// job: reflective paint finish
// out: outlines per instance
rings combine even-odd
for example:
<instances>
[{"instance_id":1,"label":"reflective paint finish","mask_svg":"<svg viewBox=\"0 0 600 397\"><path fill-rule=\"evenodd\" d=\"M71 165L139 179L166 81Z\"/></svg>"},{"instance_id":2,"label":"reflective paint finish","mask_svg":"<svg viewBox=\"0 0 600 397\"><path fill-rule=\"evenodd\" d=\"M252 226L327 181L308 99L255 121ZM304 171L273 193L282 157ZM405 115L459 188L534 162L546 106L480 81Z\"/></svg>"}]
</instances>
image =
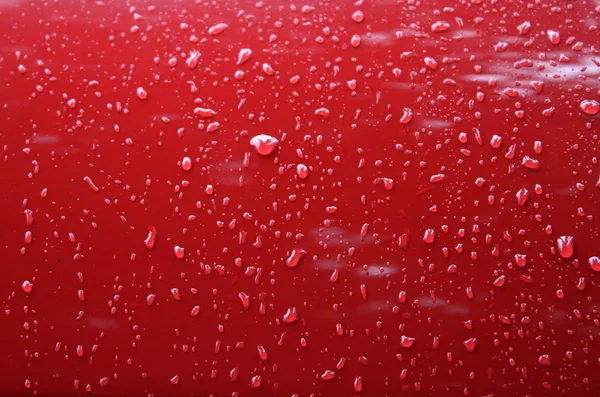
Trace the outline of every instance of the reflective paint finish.
<instances>
[{"instance_id":1,"label":"reflective paint finish","mask_svg":"<svg viewBox=\"0 0 600 397\"><path fill-rule=\"evenodd\" d=\"M600 58L598 2L471 0L457 1L273 2L100 2L42 2L0 1L0 77L1 292L0 395L16 395L293 396L415 396L598 396L600 362L598 297L600 180L598 129Z\"/></svg>"}]
</instances>

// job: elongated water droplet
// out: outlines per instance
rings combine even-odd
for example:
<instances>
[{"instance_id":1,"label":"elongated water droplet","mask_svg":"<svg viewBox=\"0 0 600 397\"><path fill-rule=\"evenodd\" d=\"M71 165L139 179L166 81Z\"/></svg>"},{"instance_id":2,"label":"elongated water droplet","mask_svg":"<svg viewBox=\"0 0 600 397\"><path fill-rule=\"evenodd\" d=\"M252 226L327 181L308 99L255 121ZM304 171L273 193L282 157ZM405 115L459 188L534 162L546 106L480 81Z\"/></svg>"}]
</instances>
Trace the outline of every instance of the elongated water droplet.
<instances>
[{"instance_id":1,"label":"elongated water droplet","mask_svg":"<svg viewBox=\"0 0 600 397\"><path fill-rule=\"evenodd\" d=\"M438 22L434 22L431 27L432 32L439 33L444 32L450 29L450 25L448 22L444 21L436 21Z\"/></svg>"},{"instance_id":2,"label":"elongated water droplet","mask_svg":"<svg viewBox=\"0 0 600 397\"><path fill-rule=\"evenodd\" d=\"M153 226L151 226L147 229L149 229L147 238L144 241L145 246L149 249L153 249L155 245L157 236L157 229Z\"/></svg>"},{"instance_id":3,"label":"elongated water droplet","mask_svg":"<svg viewBox=\"0 0 600 397\"><path fill-rule=\"evenodd\" d=\"M212 26L208 29L208 33L211 35L216 36L224 32L228 27L228 25L224 23L219 23L217 24Z\"/></svg>"},{"instance_id":4,"label":"elongated water droplet","mask_svg":"<svg viewBox=\"0 0 600 397\"><path fill-rule=\"evenodd\" d=\"M268 354L265 349L262 345L257 346L259 357L262 361L267 361L268 359Z\"/></svg>"},{"instance_id":5,"label":"elongated water droplet","mask_svg":"<svg viewBox=\"0 0 600 397\"><path fill-rule=\"evenodd\" d=\"M335 372L334 372L330 370L326 370L321 376L321 380L322 379L326 381L327 381L335 379Z\"/></svg>"},{"instance_id":6,"label":"elongated water droplet","mask_svg":"<svg viewBox=\"0 0 600 397\"><path fill-rule=\"evenodd\" d=\"M250 58L252 54L252 50L248 48L244 48L240 50L238 54L237 65L241 65L248 61Z\"/></svg>"},{"instance_id":7,"label":"elongated water droplet","mask_svg":"<svg viewBox=\"0 0 600 397\"><path fill-rule=\"evenodd\" d=\"M192 70L196 68L199 62L201 55L200 51L194 50L190 52L188 57L186 60L186 64L189 69Z\"/></svg>"}]
</instances>

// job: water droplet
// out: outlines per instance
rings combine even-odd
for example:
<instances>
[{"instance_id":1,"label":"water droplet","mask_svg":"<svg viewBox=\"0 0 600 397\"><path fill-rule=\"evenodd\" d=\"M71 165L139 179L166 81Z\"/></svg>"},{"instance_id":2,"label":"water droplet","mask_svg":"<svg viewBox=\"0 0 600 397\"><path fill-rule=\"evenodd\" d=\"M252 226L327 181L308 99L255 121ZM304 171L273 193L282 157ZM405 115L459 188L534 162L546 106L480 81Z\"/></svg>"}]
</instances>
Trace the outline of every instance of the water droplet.
<instances>
[{"instance_id":1,"label":"water droplet","mask_svg":"<svg viewBox=\"0 0 600 397\"><path fill-rule=\"evenodd\" d=\"M22 289L25 293L30 294L33 290L33 285L30 281L26 280L22 283Z\"/></svg>"},{"instance_id":2,"label":"water droplet","mask_svg":"<svg viewBox=\"0 0 600 397\"><path fill-rule=\"evenodd\" d=\"M214 116L218 113L212 109L208 108L201 108L199 107L194 109L194 113L200 117L209 118Z\"/></svg>"},{"instance_id":3,"label":"water droplet","mask_svg":"<svg viewBox=\"0 0 600 397\"><path fill-rule=\"evenodd\" d=\"M144 88L142 87L138 87L136 93L139 99L143 100L147 99L148 95Z\"/></svg>"},{"instance_id":4,"label":"water droplet","mask_svg":"<svg viewBox=\"0 0 600 397\"><path fill-rule=\"evenodd\" d=\"M262 68L263 71L266 75L271 76L275 74L275 72L271 65L268 63L263 63Z\"/></svg>"},{"instance_id":5,"label":"water droplet","mask_svg":"<svg viewBox=\"0 0 600 397\"><path fill-rule=\"evenodd\" d=\"M514 257L514 259L518 267L525 267L527 263L527 256L523 254L515 254Z\"/></svg>"},{"instance_id":6,"label":"water droplet","mask_svg":"<svg viewBox=\"0 0 600 397\"><path fill-rule=\"evenodd\" d=\"M257 346L259 357L262 361L267 361L268 359L268 354L265 349L262 345Z\"/></svg>"},{"instance_id":7,"label":"water droplet","mask_svg":"<svg viewBox=\"0 0 600 397\"><path fill-rule=\"evenodd\" d=\"M551 366L551 359L549 355L545 354L544 355L540 355L538 360L539 364L540 364L544 366Z\"/></svg>"},{"instance_id":8,"label":"water droplet","mask_svg":"<svg viewBox=\"0 0 600 397\"><path fill-rule=\"evenodd\" d=\"M504 286L504 285L506 281L506 277L504 275L500 275L493 283L495 285L493 286L500 287Z\"/></svg>"},{"instance_id":9,"label":"water droplet","mask_svg":"<svg viewBox=\"0 0 600 397\"><path fill-rule=\"evenodd\" d=\"M599 113L600 111L600 104L598 101L594 100L583 100L580 104L580 108L584 113L588 115L593 116Z\"/></svg>"},{"instance_id":10,"label":"water droplet","mask_svg":"<svg viewBox=\"0 0 600 397\"><path fill-rule=\"evenodd\" d=\"M322 379L326 381L332 380L335 379L335 372L334 372L330 370L326 370L321 376Z\"/></svg>"},{"instance_id":11,"label":"water droplet","mask_svg":"<svg viewBox=\"0 0 600 397\"><path fill-rule=\"evenodd\" d=\"M253 137L250 142L250 143L260 155L267 156L271 154L275 150L279 144L279 140L269 135L262 134Z\"/></svg>"},{"instance_id":12,"label":"water droplet","mask_svg":"<svg viewBox=\"0 0 600 397\"><path fill-rule=\"evenodd\" d=\"M325 108L320 108L315 111L315 115L321 116L324 119L329 117L330 113L329 109Z\"/></svg>"},{"instance_id":13,"label":"water droplet","mask_svg":"<svg viewBox=\"0 0 600 397\"><path fill-rule=\"evenodd\" d=\"M519 190L516 195L517 199L517 202L519 206L524 206L527 202L529 198L529 194L530 195L528 190L524 188L523 188Z\"/></svg>"},{"instance_id":14,"label":"water droplet","mask_svg":"<svg viewBox=\"0 0 600 397\"><path fill-rule=\"evenodd\" d=\"M289 324L297 322L299 319L296 308L292 307L293 308L288 308L287 312L284 314L283 318L283 322Z\"/></svg>"},{"instance_id":15,"label":"water droplet","mask_svg":"<svg viewBox=\"0 0 600 397\"><path fill-rule=\"evenodd\" d=\"M212 26L208 29L208 33L213 36L216 36L224 32L228 27L228 25L224 23L219 23L217 24Z\"/></svg>"},{"instance_id":16,"label":"water droplet","mask_svg":"<svg viewBox=\"0 0 600 397\"><path fill-rule=\"evenodd\" d=\"M258 376L254 376L251 380L251 387L255 389L258 388L260 388L262 384L262 379L260 375L256 375Z\"/></svg>"},{"instance_id":17,"label":"water droplet","mask_svg":"<svg viewBox=\"0 0 600 397\"><path fill-rule=\"evenodd\" d=\"M298 164L296 168L296 173L299 178L303 180L307 178L309 174L309 170L307 166L303 164Z\"/></svg>"},{"instance_id":18,"label":"water droplet","mask_svg":"<svg viewBox=\"0 0 600 397\"><path fill-rule=\"evenodd\" d=\"M216 131L220 128L220 123L218 122L213 122L208 124L206 131L209 133Z\"/></svg>"},{"instance_id":19,"label":"water droplet","mask_svg":"<svg viewBox=\"0 0 600 397\"><path fill-rule=\"evenodd\" d=\"M250 297L246 294L244 292L240 292L238 295L238 296L243 307L247 310L250 308Z\"/></svg>"},{"instance_id":20,"label":"water droplet","mask_svg":"<svg viewBox=\"0 0 600 397\"><path fill-rule=\"evenodd\" d=\"M557 45L560 43L561 39L560 33L558 31L550 29L550 30L547 31L547 36L550 41L553 45Z\"/></svg>"},{"instance_id":21,"label":"water droplet","mask_svg":"<svg viewBox=\"0 0 600 397\"><path fill-rule=\"evenodd\" d=\"M174 246L174 252L175 256L179 259L183 259L185 256L185 249L182 247L178 246Z\"/></svg>"},{"instance_id":22,"label":"water droplet","mask_svg":"<svg viewBox=\"0 0 600 397\"><path fill-rule=\"evenodd\" d=\"M354 390L359 393L362 392L363 388L363 382L361 377L357 375L354 381Z\"/></svg>"},{"instance_id":23,"label":"water droplet","mask_svg":"<svg viewBox=\"0 0 600 397\"><path fill-rule=\"evenodd\" d=\"M531 24L529 21L525 21L517 27L519 34L524 35L528 33L531 28Z\"/></svg>"},{"instance_id":24,"label":"water droplet","mask_svg":"<svg viewBox=\"0 0 600 397\"><path fill-rule=\"evenodd\" d=\"M526 155L523 159L521 164L526 168L534 170L539 170L541 167L541 163L537 160L530 157Z\"/></svg>"},{"instance_id":25,"label":"water droplet","mask_svg":"<svg viewBox=\"0 0 600 397\"><path fill-rule=\"evenodd\" d=\"M600 257L597 256L593 256L588 259L588 263L591 269L596 272L600 272Z\"/></svg>"},{"instance_id":26,"label":"water droplet","mask_svg":"<svg viewBox=\"0 0 600 397\"><path fill-rule=\"evenodd\" d=\"M251 57L252 53L252 50L248 48L243 48L239 51L238 56L237 65L241 65L248 61Z\"/></svg>"},{"instance_id":27,"label":"water droplet","mask_svg":"<svg viewBox=\"0 0 600 397\"><path fill-rule=\"evenodd\" d=\"M292 251L286 262L288 267L292 268L297 266L299 263L301 259L305 254L306 252L302 249L296 249L296 248L292 250Z\"/></svg>"},{"instance_id":28,"label":"water droplet","mask_svg":"<svg viewBox=\"0 0 600 397\"><path fill-rule=\"evenodd\" d=\"M431 27L432 32L439 33L444 32L450 29L450 25L448 22L444 21L437 21L432 24Z\"/></svg>"},{"instance_id":29,"label":"water droplet","mask_svg":"<svg viewBox=\"0 0 600 397\"><path fill-rule=\"evenodd\" d=\"M409 108L404 108L403 110L403 114L400 119L400 123L403 124L407 124L411 121L413 117L412 110Z\"/></svg>"},{"instance_id":30,"label":"water droplet","mask_svg":"<svg viewBox=\"0 0 600 397\"><path fill-rule=\"evenodd\" d=\"M194 306L191 311L191 316L194 317L198 316L200 312L200 306Z\"/></svg>"},{"instance_id":31,"label":"water droplet","mask_svg":"<svg viewBox=\"0 0 600 397\"><path fill-rule=\"evenodd\" d=\"M186 156L187 157L184 157L181 163L182 170L189 171L192 169L192 162L191 158Z\"/></svg>"},{"instance_id":32,"label":"water droplet","mask_svg":"<svg viewBox=\"0 0 600 397\"><path fill-rule=\"evenodd\" d=\"M92 190L92 191L97 192L99 191L99 189L93 182L90 177L86 176L83 179L88 185Z\"/></svg>"},{"instance_id":33,"label":"water droplet","mask_svg":"<svg viewBox=\"0 0 600 397\"><path fill-rule=\"evenodd\" d=\"M431 176L430 181L432 183L440 183L444 181L446 177L444 174L436 174Z\"/></svg>"},{"instance_id":34,"label":"water droplet","mask_svg":"<svg viewBox=\"0 0 600 397\"><path fill-rule=\"evenodd\" d=\"M433 70L437 70L438 66L438 63L434 58L430 57L425 57L424 60L425 65L429 68Z\"/></svg>"},{"instance_id":35,"label":"water droplet","mask_svg":"<svg viewBox=\"0 0 600 397\"><path fill-rule=\"evenodd\" d=\"M474 352L477 346L477 342L478 343L476 338L469 338L469 339L463 342L467 352L471 353Z\"/></svg>"},{"instance_id":36,"label":"water droplet","mask_svg":"<svg viewBox=\"0 0 600 397\"><path fill-rule=\"evenodd\" d=\"M571 236L561 236L556 240L558 251L561 257L566 258L571 258L574 253L574 238Z\"/></svg>"},{"instance_id":37,"label":"water droplet","mask_svg":"<svg viewBox=\"0 0 600 397\"><path fill-rule=\"evenodd\" d=\"M404 336L406 335L402 335L400 341L400 345L405 348L409 348L413 346L415 344L416 340L415 338Z\"/></svg>"},{"instance_id":38,"label":"water droplet","mask_svg":"<svg viewBox=\"0 0 600 397\"><path fill-rule=\"evenodd\" d=\"M359 23L361 23L364 19L364 15L362 11L358 10L352 14L352 18L354 22Z\"/></svg>"},{"instance_id":39,"label":"water droplet","mask_svg":"<svg viewBox=\"0 0 600 397\"><path fill-rule=\"evenodd\" d=\"M428 244L433 244L433 243L435 240L436 234L434 229L429 228L425 230L424 234L423 241Z\"/></svg>"},{"instance_id":40,"label":"water droplet","mask_svg":"<svg viewBox=\"0 0 600 397\"><path fill-rule=\"evenodd\" d=\"M186 60L186 64L189 69L195 69L199 62L201 55L200 51L194 50L190 52L188 57Z\"/></svg>"},{"instance_id":41,"label":"water droplet","mask_svg":"<svg viewBox=\"0 0 600 397\"><path fill-rule=\"evenodd\" d=\"M148 306L152 306L154 304L156 297L156 295L154 294L149 294L146 299L146 302Z\"/></svg>"},{"instance_id":42,"label":"water droplet","mask_svg":"<svg viewBox=\"0 0 600 397\"><path fill-rule=\"evenodd\" d=\"M149 229L147 238L144 241L145 246L149 249L153 249L154 248L157 236L157 229L153 226L151 226L147 229Z\"/></svg>"}]
</instances>

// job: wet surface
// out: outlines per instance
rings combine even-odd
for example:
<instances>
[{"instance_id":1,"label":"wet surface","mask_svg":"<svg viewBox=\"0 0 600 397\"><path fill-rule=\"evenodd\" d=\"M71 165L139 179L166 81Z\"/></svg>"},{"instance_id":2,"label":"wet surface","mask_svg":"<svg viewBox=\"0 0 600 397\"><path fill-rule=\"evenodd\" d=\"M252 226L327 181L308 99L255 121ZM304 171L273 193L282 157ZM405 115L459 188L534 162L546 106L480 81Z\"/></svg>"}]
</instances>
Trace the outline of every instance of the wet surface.
<instances>
[{"instance_id":1,"label":"wet surface","mask_svg":"<svg viewBox=\"0 0 600 397\"><path fill-rule=\"evenodd\" d=\"M595 396L600 393L599 302L598 298L600 178L598 129L600 60L600 5L596 2L471 0L467 1L329 2L72 2L0 2L0 135L1 293L0 395L308 396L395 395L450 396Z\"/></svg>"}]
</instances>

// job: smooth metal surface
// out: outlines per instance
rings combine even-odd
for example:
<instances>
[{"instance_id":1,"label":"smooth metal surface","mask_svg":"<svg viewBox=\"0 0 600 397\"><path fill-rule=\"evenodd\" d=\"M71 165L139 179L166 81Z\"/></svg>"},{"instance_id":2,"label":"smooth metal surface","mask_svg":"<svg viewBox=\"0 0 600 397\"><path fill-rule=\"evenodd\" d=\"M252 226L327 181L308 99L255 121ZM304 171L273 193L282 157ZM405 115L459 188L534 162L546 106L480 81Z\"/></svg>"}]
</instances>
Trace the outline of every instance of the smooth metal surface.
<instances>
[{"instance_id":1,"label":"smooth metal surface","mask_svg":"<svg viewBox=\"0 0 600 397\"><path fill-rule=\"evenodd\" d=\"M596 396L600 394L599 304L598 280L600 185L598 128L600 57L598 1L510 0L317 2L267 1L60 1L0 1L0 262L1 266L0 395L279 396Z\"/></svg>"}]
</instances>

